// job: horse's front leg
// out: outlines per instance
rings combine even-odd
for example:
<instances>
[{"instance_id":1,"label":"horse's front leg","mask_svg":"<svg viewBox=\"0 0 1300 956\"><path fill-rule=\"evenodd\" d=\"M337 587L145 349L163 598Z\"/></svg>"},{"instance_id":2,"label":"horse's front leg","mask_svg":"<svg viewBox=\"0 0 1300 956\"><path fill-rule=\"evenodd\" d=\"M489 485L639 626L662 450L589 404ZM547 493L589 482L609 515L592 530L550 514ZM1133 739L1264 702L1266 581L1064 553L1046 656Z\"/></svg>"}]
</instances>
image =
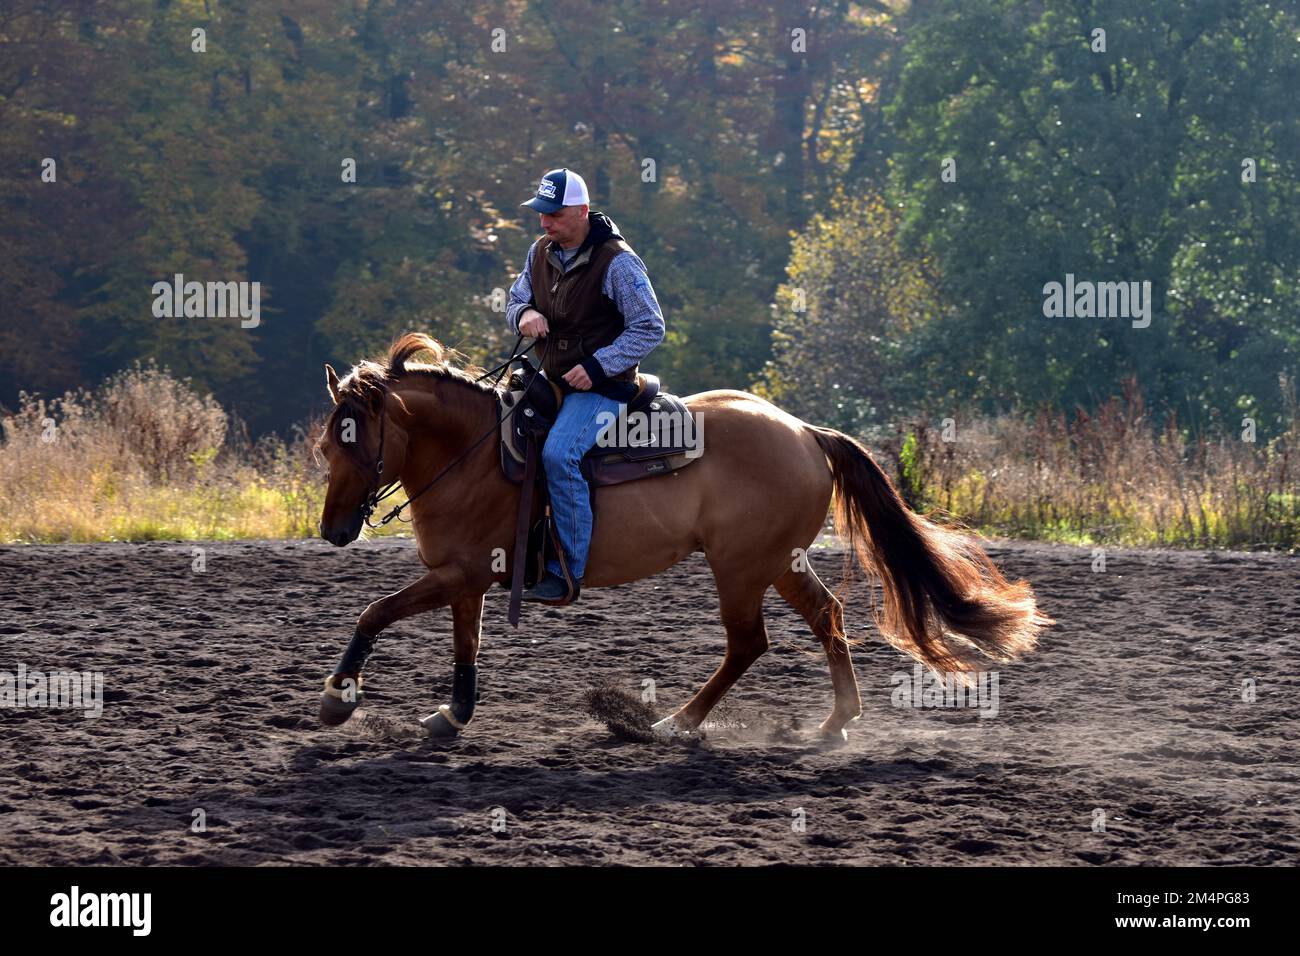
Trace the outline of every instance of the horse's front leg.
<instances>
[{"instance_id":1,"label":"horse's front leg","mask_svg":"<svg viewBox=\"0 0 1300 956\"><path fill-rule=\"evenodd\" d=\"M461 597L452 602L454 654L453 684L450 704L442 704L436 711L420 721L432 738L455 737L472 719L477 701L477 678L476 659L479 648L484 595L480 594Z\"/></svg>"},{"instance_id":2,"label":"horse's front leg","mask_svg":"<svg viewBox=\"0 0 1300 956\"><path fill-rule=\"evenodd\" d=\"M413 615L447 605L457 598L465 585L465 575L456 565L445 565L431 569L415 583L370 605L359 618L354 634L335 672L327 678L321 699L320 722L328 727L344 723L362 702L362 671L382 630L394 622Z\"/></svg>"}]
</instances>

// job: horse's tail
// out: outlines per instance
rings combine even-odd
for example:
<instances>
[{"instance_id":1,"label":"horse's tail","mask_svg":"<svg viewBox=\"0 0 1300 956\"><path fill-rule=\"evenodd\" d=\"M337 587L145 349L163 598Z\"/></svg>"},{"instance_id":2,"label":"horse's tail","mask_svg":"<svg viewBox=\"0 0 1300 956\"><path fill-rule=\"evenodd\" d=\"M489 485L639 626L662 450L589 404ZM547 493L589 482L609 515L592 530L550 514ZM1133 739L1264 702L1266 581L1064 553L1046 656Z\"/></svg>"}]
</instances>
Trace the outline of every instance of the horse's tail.
<instances>
[{"instance_id":1,"label":"horse's tail","mask_svg":"<svg viewBox=\"0 0 1300 956\"><path fill-rule=\"evenodd\" d=\"M864 568L877 574L883 587L883 612L876 615L882 636L896 648L937 671L961 674L982 668L982 656L1004 664L1035 648L1039 629L1056 622L1039 612L1027 581L1008 582L994 566L973 534L940 526L911 511L865 447L836 430L809 425L830 464L834 485L836 529L846 538Z\"/></svg>"}]
</instances>

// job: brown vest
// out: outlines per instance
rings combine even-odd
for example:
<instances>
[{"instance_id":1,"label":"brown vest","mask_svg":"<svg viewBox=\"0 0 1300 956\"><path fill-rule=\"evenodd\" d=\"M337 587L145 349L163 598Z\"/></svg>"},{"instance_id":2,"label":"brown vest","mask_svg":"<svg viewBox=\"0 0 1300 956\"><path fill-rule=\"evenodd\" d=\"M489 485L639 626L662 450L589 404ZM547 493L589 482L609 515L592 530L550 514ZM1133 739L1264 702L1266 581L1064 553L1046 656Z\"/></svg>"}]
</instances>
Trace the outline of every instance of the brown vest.
<instances>
[{"instance_id":1,"label":"brown vest","mask_svg":"<svg viewBox=\"0 0 1300 956\"><path fill-rule=\"evenodd\" d=\"M555 244L544 236L537 246L530 269L535 307L546 317L549 328L542 365L548 378L555 382L578 363L614 341L624 330L624 320L615 303L602 292L606 271L612 259L621 252L632 250L622 238L610 237L597 248L589 246L580 253L567 272L563 271L557 255L551 251ZM609 377L629 381L636 381L637 365Z\"/></svg>"}]
</instances>

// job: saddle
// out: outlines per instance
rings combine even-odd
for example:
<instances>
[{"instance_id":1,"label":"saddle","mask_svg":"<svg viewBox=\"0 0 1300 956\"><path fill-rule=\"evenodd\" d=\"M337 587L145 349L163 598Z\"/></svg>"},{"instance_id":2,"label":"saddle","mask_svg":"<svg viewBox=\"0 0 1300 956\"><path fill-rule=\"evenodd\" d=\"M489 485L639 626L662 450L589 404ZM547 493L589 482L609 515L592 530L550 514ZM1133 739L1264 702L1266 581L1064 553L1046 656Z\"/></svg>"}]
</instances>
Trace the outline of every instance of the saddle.
<instances>
[{"instance_id":1,"label":"saddle","mask_svg":"<svg viewBox=\"0 0 1300 956\"><path fill-rule=\"evenodd\" d=\"M542 577L547 559L555 557L564 572L569 594L553 606L564 606L577 598L578 584L572 579L552 520L547 489L541 457L542 447L563 403L563 391L523 358L524 369L514 371L499 398L501 419L500 450L503 475L521 488L514 556L525 555L524 561L515 560L511 575L509 621L517 627L523 587L533 585ZM580 471L587 482L594 517L597 488L674 473L700 457L703 448L696 419L680 398L663 391L656 375L637 374L637 391L626 405L626 415L612 421L580 463ZM540 492L539 515L531 513L535 490Z\"/></svg>"}]
</instances>

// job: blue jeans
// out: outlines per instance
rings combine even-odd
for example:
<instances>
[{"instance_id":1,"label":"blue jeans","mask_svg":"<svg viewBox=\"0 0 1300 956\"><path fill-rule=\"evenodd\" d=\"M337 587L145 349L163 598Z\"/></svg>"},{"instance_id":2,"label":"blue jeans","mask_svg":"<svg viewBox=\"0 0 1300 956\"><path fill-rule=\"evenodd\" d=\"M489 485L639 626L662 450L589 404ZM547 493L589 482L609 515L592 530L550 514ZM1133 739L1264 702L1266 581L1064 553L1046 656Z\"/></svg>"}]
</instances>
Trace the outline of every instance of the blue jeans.
<instances>
[{"instance_id":1,"label":"blue jeans","mask_svg":"<svg viewBox=\"0 0 1300 956\"><path fill-rule=\"evenodd\" d=\"M593 447L610 418L596 419L604 411L616 417L621 403L590 391L574 391L565 396L556 421L547 436L542 454L555 522L571 575L578 581L585 572L593 522L588 485L579 468L581 458ZM558 577L563 577L559 563L550 559L546 568Z\"/></svg>"}]
</instances>

